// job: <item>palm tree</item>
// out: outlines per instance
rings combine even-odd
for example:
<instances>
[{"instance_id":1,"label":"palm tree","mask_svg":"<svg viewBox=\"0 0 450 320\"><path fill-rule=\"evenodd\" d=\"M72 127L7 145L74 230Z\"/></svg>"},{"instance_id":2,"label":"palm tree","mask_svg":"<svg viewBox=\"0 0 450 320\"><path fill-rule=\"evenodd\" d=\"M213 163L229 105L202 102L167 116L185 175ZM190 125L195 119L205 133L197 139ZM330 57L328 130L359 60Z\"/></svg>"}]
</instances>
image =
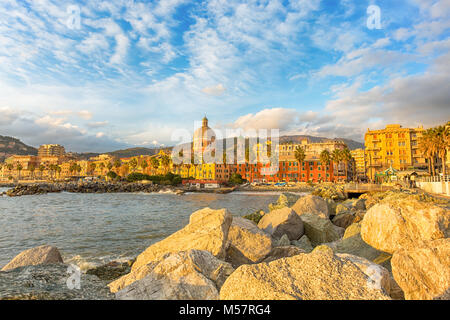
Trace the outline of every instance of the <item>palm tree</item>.
<instances>
[{"instance_id":1,"label":"palm tree","mask_svg":"<svg viewBox=\"0 0 450 320\"><path fill-rule=\"evenodd\" d=\"M156 171L159 167L160 163L159 165L159 161L156 157L152 157L150 161L151 161L151 165L154 170Z\"/></svg>"},{"instance_id":2,"label":"palm tree","mask_svg":"<svg viewBox=\"0 0 450 320\"><path fill-rule=\"evenodd\" d=\"M335 149L331 154L331 158L333 162L337 165L338 173L339 171L339 167L342 160L342 153L340 149Z\"/></svg>"},{"instance_id":3,"label":"palm tree","mask_svg":"<svg viewBox=\"0 0 450 320\"><path fill-rule=\"evenodd\" d=\"M138 162L136 158L134 158L130 160L129 164L130 168L131 166L132 172L136 172L135 171L138 165Z\"/></svg>"},{"instance_id":4,"label":"palm tree","mask_svg":"<svg viewBox=\"0 0 450 320\"><path fill-rule=\"evenodd\" d=\"M56 171L58 174L58 179L62 178L61 177L61 173L62 169L58 164L56 167Z\"/></svg>"},{"instance_id":5,"label":"palm tree","mask_svg":"<svg viewBox=\"0 0 450 320\"><path fill-rule=\"evenodd\" d=\"M299 173L299 179L300 181L301 173L301 166L302 166L304 161L306 157L306 155L305 148L301 146L298 146L295 151L294 155L296 160L298 161Z\"/></svg>"},{"instance_id":6,"label":"palm tree","mask_svg":"<svg viewBox=\"0 0 450 320\"><path fill-rule=\"evenodd\" d=\"M448 144L447 145L448 136L446 140L445 134L446 128L443 126L439 126L434 129L433 142L435 146L436 154L441 160L442 166L442 173L445 177L446 173L446 160Z\"/></svg>"},{"instance_id":7,"label":"palm tree","mask_svg":"<svg viewBox=\"0 0 450 320\"><path fill-rule=\"evenodd\" d=\"M168 169L170 165L171 160L169 156L165 155L162 155L161 159L161 163L164 168L166 173L168 172Z\"/></svg>"},{"instance_id":8,"label":"palm tree","mask_svg":"<svg viewBox=\"0 0 450 320\"><path fill-rule=\"evenodd\" d=\"M419 140L419 148L420 152L424 155L424 157L428 159L428 166L430 175L435 175L434 160L436 149L433 141L434 139L434 133L433 129L427 129L423 134L423 135Z\"/></svg>"},{"instance_id":9,"label":"palm tree","mask_svg":"<svg viewBox=\"0 0 450 320\"><path fill-rule=\"evenodd\" d=\"M22 179L21 178L21 172L23 168L22 164L21 164L18 162L17 161L16 168L18 172L18 180Z\"/></svg>"},{"instance_id":10,"label":"palm tree","mask_svg":"<svg viewBox=\"0 0 450 320\"><path fill-rule=\"evenodd\" d=\"M141 163L140 167L142 168L144 175L145 173L145 171L148 166L148 162L145 160Z\"/></svg>"},{"instance_id":11,"label":"palm tree","mask_svg":"<svg viewBox=\"0 0 450 320\"><path fill-rule=\"evenodd\" d=\"M29 167L29 170L31 174L31 178L33 179L35 178L34 173L36 169L36 166L33 164L32 163Z\"/></svg>"},{"instance_id":12,"label":"palm tree","mask_svg":"<svg viewBox=\"0 0 450 320\"><path fill-rule=\"evenodd\" d=\"M104 170L106 166L104 162L102 162L99 164L99 168L102 175L104 174Z\"/></svg>"},{"instance_id":13,"label":"palm tree","mask_svg":"<svg viewBox=\"0 0 450 320\"><path fill-rule=\"evenodd\" d=\"M39 165L40 177L42 181L43 175L44 170L45 172L45 166L42 164Z\"/></svg>"},{"instance_id":14,"label":"palm tree","mask_svg":"<svg viewBox=\"0 0 450 320\"><path fill-rule=\"evenodd\" d=\"M89 170L92 176L93 174L94 176L94 172L96 168L96 164L95 163L91 163L90 165L89 163ZM77 170L78 172L78 167Z\"/></svg>"},{"instance_id":15,"label":"palm tree","mask_svg":"<svg viewBox=\"0 0 450 320\"><path fill-rule=\"evenodd\" d=\"M344 161L345 167L345 172L346 180L348 180L348 163L352 160L352 156L350 151L348 147L345 147L341 152L341 160Z\"/></svg>"},{"instance_id":16,"label":"palm tree","mask_svg":"<svg viewBox=\"0 0 450 320\"><path fill-rule=\"evenodd\" d=\"M320 155L320 161L325 167L325 168L330 164L331 160L331 155L329 151L327 150L323 150Z\"/></svg>"}]
</instances>

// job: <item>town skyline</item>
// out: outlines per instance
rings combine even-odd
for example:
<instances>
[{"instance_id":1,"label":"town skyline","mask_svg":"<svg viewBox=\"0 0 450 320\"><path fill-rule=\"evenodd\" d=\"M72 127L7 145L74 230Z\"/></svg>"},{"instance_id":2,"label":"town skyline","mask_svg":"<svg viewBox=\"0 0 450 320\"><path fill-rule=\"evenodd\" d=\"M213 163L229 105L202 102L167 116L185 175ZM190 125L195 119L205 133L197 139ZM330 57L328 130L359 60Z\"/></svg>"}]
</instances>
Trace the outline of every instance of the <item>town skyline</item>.
<instances>
[{"instance_id":1,"label":"town skyline","mask_svg":"<svg viewBox=\"0 0 450 320\"><path fill-rule=\"evenodd\" d=\"M362 141L367 128L380 129L391 123L398 123L406 127L434 127L449 118L450 84L449 59L449 20L450 7L446 1L362 1L355 3L345 0L335 3L317 0L248 2L211 0L199 2L183 1L115 1L96 3L72 2L46 0L37 2L6 1L1 4L0 49L0 134L19 138L27 144L36 146L47 143L59 143L76 152L98 151L102 152L136 146L149 147L170 144L171 132L196 120L199 114L209 114L212 128L279 128L282 135L301 134L331 138L339 137ZM373 16L370 6L379 7L379 26L370 27L369 23Z\"/></svg>"}]
</instances>

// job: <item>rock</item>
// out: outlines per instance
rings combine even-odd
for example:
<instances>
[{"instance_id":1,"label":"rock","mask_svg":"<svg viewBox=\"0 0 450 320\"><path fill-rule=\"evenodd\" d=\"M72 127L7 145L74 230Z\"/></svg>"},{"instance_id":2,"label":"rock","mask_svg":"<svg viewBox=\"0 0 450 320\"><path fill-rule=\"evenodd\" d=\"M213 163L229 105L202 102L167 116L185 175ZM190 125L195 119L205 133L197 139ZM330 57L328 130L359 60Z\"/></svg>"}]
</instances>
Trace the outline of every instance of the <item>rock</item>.
<instances>
[{"instance_id":1,"label":"rock","mask_svg":"<svg viewBox=\"0 0 450 320\"><path fill-rule=\"evenodd\" d=\"M349 238L355 235L360 234L361 228L361 223L354 223L352 224L346 228L343 238L344 239Z\"/></svg>"},{"instance_id":2,"label":"rock","mask_svg":"<svg viewBox=\"0 0 450 320\"><path fill-rule=\"evenodd\" d=\"M290 245L286 245L288 246L280 246L273 248L271 252L267 258L262 261L265 262L269 262L288 257L291 257L306 252L300 248Z\"/></svg>"},{"instance_id":3,"label":"rock","mask_svg":"<svg viewBox=\"0 0 450 320\"><path fill-rule=\"evenodd\" d=\"M340 214L335 216L332 221L336 226L346 229L348 227L353 223L355 217L352 214L348 213L342 213Z\"/></svg>"},{"instance_id":4,"label":"rock","mask_svg":"<svg viewBox=\"0 0 450 320\"><path fill-rule=\"evenodd\" d=\"M426 241L419 245L406 249L401 249L395 252L391 260L393 274L394 278L404 292L406 300L449 299L450 277L450 238L430 241Z\"/></svg>"},{"instance_id":5,"label":"rock","mask_svg":"<svg viewBox=\"0 0 450 320\"><path fill-rule=\"evenodd\" d=\"M192 249L205 250L210 252L219 259L225 259L227 240L230 226L232 222L232 216L226 209L216 210L206 208L195 212L190 216L190 220L188 225L165 239L152 245L139 255L132 267L133 272L142 266L159 259L166 254L169 253L184 251Z\"/></svg>"},{"instance_id":6,"label":"rock","mask_svg":"<svg viewBox=\"0 0 450 320\"><path fill-rule=\"evenodd\" d=\"M153 268L144 278L135 282L116 293L116 299L123 300L218 300L219 296L219 291L225 280L234 270L230 264L215 258L209 251L193 250L181 252L168 254L157 264Z\"/></svg>"},{"instance_id":7,"label":"rock","mask_svg":"<svg viewBox=\"0 0 450 320\"><path fill-rule=\"evenodd\" d=\"M285 207L290 207L294 205L300 197L300 196L290 193L282 193L278 199L276 203L273 203L269 204L269 210L271 211L284 208Z\"/></svg>"},{"instance_id":8,"label":"rock","mask_svg":"<svg viewBox=\"0 0 450 320\"><path fill-rule=\"evenodd\" d=\"M285 233L279 240L277 244L278 247L288 246L290 245L290 241L287 235Z\"/></svg>"},{"instance_id":9,"label":"rock","mask_svg":"<svg viewBox=\"0 0 450 320\"><path fill-rule=\"evenodd\" d=\"M312 251L313 249L312 245L309 239L306 235L303 235L299 240L295 241L292 242L293 245L303 250L308 253Z\"/></svg>"},{"instance_id":10,"label":"rock","mask_svg":"<svg viewBox=\"0 0 450 320\"><path fill-rule=\"evenodd\" d=\"M265 214L265 212L261 210L259 210L255 212L244 216L242 217L253 222L256 224L258 224L261 219Z\"/></svg>"},{"instance_id":11,"label":"rock","mask_svg":"<svg viewBox=\"0 0 450 320\"><path fill-rule=\"evenodd\" d=\"M232 220L231 214L225 209L219 210L214 210L207 208L195 212L191 215L189 224L187 226L161 241L152 245L139 255L132 266L130 273L118 279L109 285L113 293L116 292L136 281L144 278L165 255L169 253L174 253L193 249L209 251L214 256L221 259L225 259L227 242L229 230Z\"/></svg>"},{"instance_id":12,"label":"rock","mask_svg":"<svg viewBox=\"0 0 450 320\"><path fill-rule=\"evenodd\" d=\"M365 204L366 200L364 199L358 199L354 202L353 207L353 208L359 211L363 211L367 209L366 208Z\"/></svg>"},{"instance_id":13,"label":"rock","mask_svg":"<svg viewBox=\"0 0 450 320\"><path fill-rule=\"evenodd\" d=\"M341 214L348 213L350 212L348 211L350 211L348 207L342 204L338 204L336 208L336 216Z\"/></svg>"},{"instance_id":14,"label":"rock","mask_svg":"<svg viewBox=\"0 0 450 320\"><path fill-rule=\"evenodd\" d=\"M285 234L288 236L289 240L297 240L303 235L304 231L302 219L291 209L286 207L285 208L274 210L264 216L259 222L258 227L274 237L275 238L281 238Z\"/></svg>"},{"instance_id":15,"label":"rock","mask_svg":"<svg viewBox=\"0 0 450 320\"><path fill-rule=\"evenodd\" d=\"M251 221L240 217L234 217L228 233L228 241L226 261L231 263L235 267L244 264L257 263L263 260L270 252L272 248L272 239L270 235L258 228L258 226Z\"/></svg>"},{"instance_id":16,"label":"rock","mask_svg":"<svg viewBox=\"0 0 450 320\"><path fill-rule=\"evenodd\" d=\"M308 195L303 197L302 197L296 202L292 208L296 213L300 216L304 214L315 214L320 217L325 218L329 218L330 215L328 211L328 207L327 202L320 197L312 195Z\"/></svg>"},{"instance_id":17,"label":"rock","mask_svg":"<svg viewBox=\"0 0 450 320\"><path fill-rule=\"evenodd\" d=\"M301 218L303 222L305 231L305 235L307 235L314 247L323 243L331 242L335 241L339 239L343 236L345 230L332 224L330 220L322 218L315 214L302 214Z\"/></svg>"},{"instance_id":18,"label":"rock","mask_svg":"<svg viewBox=\"0 0 450 320\"><path fill-rule=\"evenodd\" d=\"M379 300L386 300L391 299L383 289L379 289L372 283L372 279L365 274L358 265L348 258L335 255L331 249L313 251L309 254L299 254L292 257L279 259L271 262L252 265L244 265L238 268L225 282L220 292L220 300Z\"/></svg>"},{"instance_id":19,"label":"rock","mask_svg":"<svg viewBox=\"0 0 450 320\"><path fill-rule=\"evenodd\" d=\"M331 216L336 215L336 213L337 203L333 200L329 198L325 198L324 200L326 201L328 207L328 211L330 215Z\"/></svg>"},{"instance_id":20,"label":"rock","mask_svg":"<svg viewBox=\"0 0 450 320\"><path fill-rule=\"evenodd\" d=\"M362 239L373 247L385 252L392 253L402 248L414 247L418 242L442 238L446 238L450 236L450 210L436 205L432 203L421 202L413 198L403 198L397 199L387 198L367 211L362 222L361 229Z\"/></svg>"},{"instance_id":21,"label":"rock","mask_svg":"<svg viewBox=\"0 0 450 320\"><path fill-rule=\"evenodd\" d=\"M63 260L59 251L56 247L46 245L33 248L23 251L10 261L7 265L3 267L1 271L5 271L20 267L33 265L63 263Z\"/></svg>"},{"instance_id":22,"label":"rock","mask_svg":"<svg viewBox=\"0 0 450 320\"><path fill-rule=\"evenodd\" d=\"M342 254L337 254L338 257L350 260L352 262L359 267L360 270L369 277L368 285L378 290L382 290L390 296L391 296L391 279L389 271L385 268L366 259L361 257L349 254L344 253Z\"/></svg>"},{"instance_id":23,"label":"rock","mask_svg":"<svg viewBox=\"0 0 450 320\"><path fill-rule=\"evenodd\" d=\"M67 282L71 276L68 272L69 265L60 263L56 264L43 264L16 268L8 271L0 272L0 300L108 300L113 298L104 282L94 275L88 275L80 272L80 288L69 289Z\"/></svg>"},{"instance_id":24,"label":"rock","mask_svg":"<svg viewBox=\"0 0 450 320\"><path fill-rule=\"evenodd\" d=\"M86 272L86 274L91 274L97 276L99 279L109 281L116 279L130 272L131 270L131 264L127 262L121 263L114 261L107 264L89 269Z\"/></svg>"}]
</instances>

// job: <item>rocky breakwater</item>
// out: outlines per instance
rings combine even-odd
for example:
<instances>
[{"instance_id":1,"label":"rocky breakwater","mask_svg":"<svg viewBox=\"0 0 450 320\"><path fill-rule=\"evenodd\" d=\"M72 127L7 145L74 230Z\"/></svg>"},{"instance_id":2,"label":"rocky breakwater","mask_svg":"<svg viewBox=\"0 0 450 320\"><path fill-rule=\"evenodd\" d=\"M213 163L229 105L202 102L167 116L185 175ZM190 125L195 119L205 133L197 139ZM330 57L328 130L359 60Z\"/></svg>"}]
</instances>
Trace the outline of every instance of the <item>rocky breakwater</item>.
<instances>
[{"instance_id":1,"label":"rocky breakwater","mask_svg":"<svg viewBox=\"0 0 450 320\"><path fill-rule=\"evenodd\" d=\"M148 193L161 191L162 187L153 184L133 183L128 183L120 182L116 183L108 182L69 182L65 183L54 183L19 185L14 188L7 191L6 194L11 197L15 197L27 195L37 195L42 194L63 192L80 193L121 193L144 192ZM166 187L163 189L171 190L175 192L173 187Z\"/></svg>"}]
</instances>

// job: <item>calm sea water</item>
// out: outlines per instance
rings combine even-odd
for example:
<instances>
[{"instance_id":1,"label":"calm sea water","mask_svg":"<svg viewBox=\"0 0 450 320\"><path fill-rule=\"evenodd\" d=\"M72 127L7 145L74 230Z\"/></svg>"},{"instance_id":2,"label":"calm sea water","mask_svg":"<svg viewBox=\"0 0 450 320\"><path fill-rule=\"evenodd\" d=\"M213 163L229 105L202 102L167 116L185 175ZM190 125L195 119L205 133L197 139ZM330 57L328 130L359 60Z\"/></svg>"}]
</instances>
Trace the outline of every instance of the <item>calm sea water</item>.
<instances>
[{"instance_id":1,"label":"calm sea water","mask_svg":"<svg viewBox=\"0 0 450 320\"><path fill-rule=\"evenodd\" d=\"M193 193L180 196L169 194L82 194L61 193L20 197L14 198L0 197L0 268L23 250L44 244L56 246L61 250L65 262L77 264L81 269L115 260L125 260L136 256L151 244L161 240L185 226L189 222L189 217L194 211L207 207L215 209L226 208L235 216L241 216L262 209L266 210L269 203L276 201L280 193L247 193L217 194Z\"/></svg>"}]
</instances>

